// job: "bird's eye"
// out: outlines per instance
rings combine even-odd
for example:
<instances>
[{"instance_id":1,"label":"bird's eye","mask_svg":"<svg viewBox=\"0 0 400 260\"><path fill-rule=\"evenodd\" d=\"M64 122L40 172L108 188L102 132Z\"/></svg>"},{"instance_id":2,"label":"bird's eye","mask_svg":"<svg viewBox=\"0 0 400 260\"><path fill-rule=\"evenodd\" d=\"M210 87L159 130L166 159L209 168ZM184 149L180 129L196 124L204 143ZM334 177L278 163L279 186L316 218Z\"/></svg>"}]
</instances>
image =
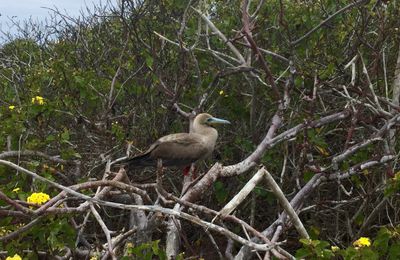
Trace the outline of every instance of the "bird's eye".
<instances>
[{"instance_id":1,"label":"bird's eye","mask_svg":"<svg viewBox=\"0 0 400 260\"><path fill-rule=\"evenodd\" d=\"M212 118L209 118L205 121L207 122L211 122L212 120Z\"/></svg>"}]
</instances>

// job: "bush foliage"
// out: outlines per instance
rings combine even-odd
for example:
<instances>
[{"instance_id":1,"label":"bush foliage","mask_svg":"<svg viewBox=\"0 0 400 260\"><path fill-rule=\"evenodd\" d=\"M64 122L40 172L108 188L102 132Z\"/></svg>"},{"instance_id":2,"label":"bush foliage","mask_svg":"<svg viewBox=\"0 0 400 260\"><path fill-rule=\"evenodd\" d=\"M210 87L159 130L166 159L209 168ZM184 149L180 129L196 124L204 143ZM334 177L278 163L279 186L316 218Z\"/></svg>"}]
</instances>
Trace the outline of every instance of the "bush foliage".
<instances>
[{"instance_id":1,"label":"bush foliage","mask_svg":"<svg viewBox=\"0 0 400 260\"><path fill-rule=\"evenodd\" d=\"M122 0L119 5L96 6L95 11L79 18L69 17L56 9L45 26L26 21L15 35L5 35L0 51L0 158L66 187L104 179L107 162L125 156L128 148L133 155L142 151L154 140L169 133L188 131L189 124L180 111L198 113L204 111L231 121L231 126L220 128L217 147L212 157L198 165L199 174L206 174L217 160L221 165L236 165L258 149L269 131L275 131L273 137L285 136L266 146L255 165L263 164L273 176L290 202L309 184L316 182L293 204L310 237L301 238L290 221L276 222L283 209L266 183L262 180L233 214L270 238L276 233L281 246L291 256L310 259L398 259L400 255L398 202L400 171L397 161L398 149L397 126L398 122L400 78L399 39L399 3L395 1L305 1L251 1L248 7L250 36L246 36L246 22L242 6L248 1L144 1ZM2 162L0 166L0 251L11 257L18 254L25 259L38 259L46 255L90 256L99 259L107 253L107 236L93 213L77 210L85 201L72 195L60 197L61 190L48 182L44 182ZM121 239L115 254L119 257L143 259L167 259L166 214L145 212L149 220L147 229L138 228L129 210L103 206L95 208L114 238L135 227L139 231ZM244 246L221 233L206 230L192 222L182 221L180 232L181 243L177 258L194 257L209 259L235 256ZM254 168L246 172L216 179L195 203L219 211L238 193L255 172ZM156 181L154 168L128 172L131 182L147 192L156 205L168 208L172 204L160 201L155 189L144 185ZM168 169L163 183L165 190L178 197L183 184L180 169ZM138 205L133 194L116 188L104 200ZM27 199L39 191L49 195L51 204L48 209ZM223 226L234 233L246 238L241 226L228 221ZM93 197L98 187L94 183L78 191ZM370 238L371 244L362 246L353 243L362 237ZM211 222L211 217L200 211L194 215ZM247 63L243 64L233 50L237 50ZM327 123L317 123L329 116L335 118ZM213 26L228 38L224 42ZM276 130L272 130L277 116L280 120Z\"/></svg>"}]
</instances>

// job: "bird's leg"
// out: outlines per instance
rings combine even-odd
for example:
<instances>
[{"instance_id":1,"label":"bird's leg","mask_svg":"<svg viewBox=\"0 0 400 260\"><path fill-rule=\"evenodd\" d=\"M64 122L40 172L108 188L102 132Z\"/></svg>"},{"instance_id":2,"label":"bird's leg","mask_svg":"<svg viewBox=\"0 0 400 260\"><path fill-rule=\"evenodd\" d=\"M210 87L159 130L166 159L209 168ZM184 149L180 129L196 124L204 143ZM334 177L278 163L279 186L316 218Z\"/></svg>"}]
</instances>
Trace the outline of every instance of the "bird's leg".
<instances>
[{"instance_id":1,"label":"bird's leg","mask_svg":"<svg viewBox=\"0 0 400 260\"><path fill-rule=\"evenodd\" d=\"M157 186L160 186L161 188L162 182L163 168L162 163L162 159L158 159L157 162Z\"/></svg>"},{"instance_id":2,"label":"bird's leg","mask_svg":"<svg viewBox=\"0 0 400 260\"><path fill-rule=\"evenodd\" d=\"M183 170L183 175L185 176L189 176L189 172L191 167L190 165L188 166L186 166Z\"/></svg>"},{"instance_id":3,"label":"bird's leg","mask_svg":"<svg viewBox=\"0 0 400 260\"><path fill-rule=\"evenodd\" d=\"M191 170L192 174L192 180L196 179L197 178L197 174L195 173L197 173L197 169L193 163L192 168L192 172Z\"/></svg>"},{"instance_id":4,"label":"bird's leg","mask_svg":"<svg viewBox=\"0 0 400 260\"><path fill-rule=\"evenodd\" d=\"M184 170L186 173L184 177L183 185L181 195L185 194L189 188L193 186L194 185L197 178L196 177L196 168L194 163L192 163L191 166L187 166Z\"/></svg>"},{"instance_id":5,"label":"bird's leg","mask_svg":"<svg viewBox=\"0 0 400 260\"><path fill-rule=\"evenodd\" d=\"M196 168L194 164L193 163L189 166L186 166L183 170L183 175L186 176L192 176L192 180L195 179L196 179Z\"/></svg>"}]
</instances>

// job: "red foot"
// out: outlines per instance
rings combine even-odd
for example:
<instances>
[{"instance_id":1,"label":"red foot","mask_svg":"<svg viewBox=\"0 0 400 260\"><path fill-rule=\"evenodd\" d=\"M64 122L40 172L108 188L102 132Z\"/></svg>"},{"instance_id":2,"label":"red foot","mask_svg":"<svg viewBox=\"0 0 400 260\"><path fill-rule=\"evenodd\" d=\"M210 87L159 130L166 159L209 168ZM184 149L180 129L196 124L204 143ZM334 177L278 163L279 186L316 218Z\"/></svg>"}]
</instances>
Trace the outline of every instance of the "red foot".
<instances>
[{"instance_id":1,"label":"red foot","mask_svg":"<svg viewBox=\"0 0 400 260\"><path fill-rule=\"evenodd\" d=\"M185 176L189 176L190 171L191 167L192 166L186 166L183 170L183 175ZM197 168L193 167L192 175L192 179L196 179L196 169Z\"/></svg>"},{"instance_id":2,"label":"red foot","mask_svg":"<svg viewBox=\"0 0 400 260\"><path fill-rule=\"evenodd\" d=\"M186 166L183 170L183 174L184 176L188 176L189 175L190 167L191 166Z\"/></svg>"}]
</instances>

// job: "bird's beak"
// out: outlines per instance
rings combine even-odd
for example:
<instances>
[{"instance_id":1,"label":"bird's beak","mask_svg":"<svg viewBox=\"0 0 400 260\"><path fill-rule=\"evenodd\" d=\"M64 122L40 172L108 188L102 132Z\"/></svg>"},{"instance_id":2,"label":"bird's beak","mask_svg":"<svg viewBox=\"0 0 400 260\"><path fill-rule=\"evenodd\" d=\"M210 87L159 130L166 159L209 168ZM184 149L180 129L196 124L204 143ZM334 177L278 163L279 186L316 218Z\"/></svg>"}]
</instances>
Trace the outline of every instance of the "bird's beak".
<instances>
[{"instance_id":1,"label":"bird's beak","mask_svg":"<svg viewBox=\"0 0 400 260\"><path fill-rule=\"evenodd\" d=\"M209 119L207 123L211 125L224 124L232 124L227 120L218 118L213 117L209 118Z\"/></svg>"}]
</instances>

